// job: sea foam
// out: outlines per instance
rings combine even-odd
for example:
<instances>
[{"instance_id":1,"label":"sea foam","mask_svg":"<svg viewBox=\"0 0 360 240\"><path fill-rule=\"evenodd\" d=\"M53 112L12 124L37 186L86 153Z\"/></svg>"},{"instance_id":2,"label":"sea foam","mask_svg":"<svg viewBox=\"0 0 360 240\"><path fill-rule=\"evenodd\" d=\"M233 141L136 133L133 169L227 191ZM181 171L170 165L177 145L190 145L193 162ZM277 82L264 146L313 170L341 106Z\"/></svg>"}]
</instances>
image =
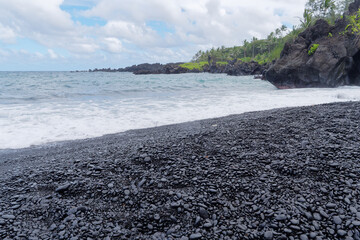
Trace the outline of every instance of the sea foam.
<instances>
[{"instance_id":1,"label":"sea foam","mask_svg":"<svg viewBox=\"0 0 360 240\"><path fill-rule=\"evenodd\" d=\"M0 149L15 149L59 141L89 138L128 130L152 127L183 122L275 108L301 106L343 101L360 101L360 87L343 87L331 89L300 89L278 90L266 81L256 80L251 77L233 77L220 74L202 74L156 75L136 76L129 73L87 73L49 72L31 73L24 72L20 73L0 73Z\"/></svg>"}]
</instances>

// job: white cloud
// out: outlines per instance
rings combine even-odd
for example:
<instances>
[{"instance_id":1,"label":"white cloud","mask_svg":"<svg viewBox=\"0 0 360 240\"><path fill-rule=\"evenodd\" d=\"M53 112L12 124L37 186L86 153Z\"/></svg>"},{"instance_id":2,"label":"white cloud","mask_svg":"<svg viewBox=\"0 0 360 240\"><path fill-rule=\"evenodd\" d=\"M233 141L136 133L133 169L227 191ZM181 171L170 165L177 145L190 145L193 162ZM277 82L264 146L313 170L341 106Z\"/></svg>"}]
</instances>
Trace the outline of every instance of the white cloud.
<instances>
[{"instance_id":1,"label":"white cloud","mask_svg":"<svg viewBox=\"0 0 360 240\"><path fill-rule=\"evenodd\" d=\"M55 50L49 49L48 48L48 53L51 59L57 59L60 57L53 51Z\"/></svg>"},{"instance_id":2,"label":"white cloud","mask_svg":"<svg viewBox=\"0 0 360 240\"><path fill-rule=\"evenodd\" d=\"M119 39L111 37L112 38L106 38L104 39L104 43L106 46L106 48L109 52L114 53L121 53L123 51L123 47L121 41Z\"/></svg>"},{"instance_id":3,"label":"white cloud","mask_svg":"<svg viewBox=\"0 0 360 240\"><path fill-rule=\"evenodd\" d=\"M16 42L16 35L13 29L12 30L9 26L5 26L0 23L0 40L6 43L12 44Z\"/></svg>"},{"instance_id":4,"label":"white cloud","mask_svg":"<svg viewBox=\"0 0 360 240\"><path fill-rule=\"evenodd\" d=\"M112 37L116 37L124 39L128 41L129 42L142 46L146 46L150 44L150 43L154 43L158 40L154 31L150 28L145 26L145 24L138 25L132 22L122 21L118 20L116 21L110 21L102 28L103 32L106 36Z\"/></svg>"},{"instance_id":5,"label":"white cloud","mask_svg":"<svg viewBox=\"0 0 360 240\"><path fill-rule=\"evenodd\" d=\"M205 50L211 47L241 45L244 39L250 39L254 36L260 38L264 38L272 31L283 24L298 24L299 20L296 16L301 16L303 11L306 0L259 0L255 1L239 0L110 0L0 0L0 41L6 44L16 44L16 38L31 39L49 50L42 59L49 57L60 62L59 55L50 49L63 49L70 53L70 57L81 59L86 63L93 59L96 64L99 56L109 62L117 56L116 62L124 66L129 65L128 60L135 62L156 61L164 62L169 61L183 61L190 60L192 55L200 49ZM61 5L72 6L84 6L90 9L76 13L85 18L103 19L106 25L87 26L83 25L69 13L61 9ZM152 21L164 23L159 29L152 29L148 23ZM167 29L160 29L166 25Z\"/></svg>"}]
</instances>

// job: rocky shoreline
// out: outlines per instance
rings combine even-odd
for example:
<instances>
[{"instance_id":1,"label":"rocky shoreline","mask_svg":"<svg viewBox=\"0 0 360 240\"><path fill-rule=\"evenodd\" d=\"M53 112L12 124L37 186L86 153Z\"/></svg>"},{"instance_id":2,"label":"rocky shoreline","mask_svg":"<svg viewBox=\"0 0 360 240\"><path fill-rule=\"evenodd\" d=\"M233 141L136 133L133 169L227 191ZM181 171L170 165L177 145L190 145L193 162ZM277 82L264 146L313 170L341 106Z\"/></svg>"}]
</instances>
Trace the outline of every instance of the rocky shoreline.
<instances>
[{"instance_id":1,"label":"rocky shoreline","mask_svg":"<svg viewBox=\"0 0 360 240\"><path fill-rule=\"evenodd\" d=\"M123 68L115 69L109 69L111 68L103 69L99 69L89 70L89 72L130 72L136 75L157 74L172 74L195 73L201 73L205 72L212 73L224 73L233 76L258 75L262 75L268 67L268 65L261 65L256 62L229 61L226 65L213 62L204 66L203 69L191 69L185 68L180 65L184 63L172 63L164 64L156 63L152 64L146 63Z\"/></svg>"},{"instance_id":2,"label":"rocky shoreline","mask_svg":"<svg viewBox=\"0 0 360 240\"><path fill-rule=\"evenodd\" d=\"M348 12L340 19L336 20L334 25L330 25L327 21L321 19L301 33L293 43L286 43L279 60L268 69L266 73L266 79L278 88L296 88L319 87L335 87L347 85L351 85L360 86L360 35L352 33L350 30L346 30L349 23L347 19L348 15L355 15L360 7L360 0L357 0L350 4Z\"/></svg>"},{"instance_id":3,"label":"rocky shoreline","mask_svg":"<svg viewBox=\"0 0 360 240\"><path fill-rule=\"evenodd\" d=\"M92 139L59 143L40 147L0 153L0 239L11 239L195 239L360 239L360 102L349 102L294 108L289 108L249 113L155 128L131 131Z\"/></svg>"}]
</instances>

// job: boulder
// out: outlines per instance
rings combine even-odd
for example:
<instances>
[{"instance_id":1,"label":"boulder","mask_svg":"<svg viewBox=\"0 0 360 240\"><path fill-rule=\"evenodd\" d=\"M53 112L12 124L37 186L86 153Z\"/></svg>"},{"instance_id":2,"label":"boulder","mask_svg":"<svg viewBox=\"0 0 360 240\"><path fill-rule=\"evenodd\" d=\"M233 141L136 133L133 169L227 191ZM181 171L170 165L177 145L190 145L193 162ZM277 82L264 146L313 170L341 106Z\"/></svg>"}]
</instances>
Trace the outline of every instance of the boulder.
<instances>
[{"instance_id":1,"label":"boulder","mask_svg":"<svg viewBox=\"0 0 360 240\"><path fill-rule=\"evenodd\" d=\"M344 32L347 25L346 17L336 21L334 26L329 25L325 20L320 19L311 27L302 32L293 43L287 43L282 51L280 59L267 70L265 76L267 80L280 89L285 88L322 87L336 87L346 85L360 85L360 37L356 35ZM349 6L349 10L347 14L354 14L360 6L360 0L357 0ZM313 53L309 50L316 44L318 47Z\"/></svg>"}]
</instances>

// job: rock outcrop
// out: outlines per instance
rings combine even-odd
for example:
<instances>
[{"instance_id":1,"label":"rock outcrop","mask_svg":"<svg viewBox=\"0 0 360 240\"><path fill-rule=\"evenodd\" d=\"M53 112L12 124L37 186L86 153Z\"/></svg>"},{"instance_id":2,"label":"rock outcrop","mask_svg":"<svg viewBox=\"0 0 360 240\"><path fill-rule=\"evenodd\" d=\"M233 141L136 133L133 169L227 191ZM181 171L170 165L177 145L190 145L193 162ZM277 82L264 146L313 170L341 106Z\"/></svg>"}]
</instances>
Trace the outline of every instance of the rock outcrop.
<instances>
[{"instance_id":1,"label":"rock outcrop","mask_svg":"<svg viewBox=\"0 0 360 240\"><path fill-rule=\"evenodd\" d=\"M248 62L250 63L245 63L240 61L236 61L238 62L232 63L230 62L226 67L225 71L228 75L235 76L255 75L262 75L265 70L266 70L268 66L267 64L263 65L261 65L258 63L254 61Z\"/></svg>"},{"instance_id":2,"label":"rock outcrop","mask_svg":"<svg viewBox=\"0 0 360 240\"><path fill-rule=\"evenodd\" d=\"M287 43L282 51L280 59L266 71L266 79L278 88L292 88L315 87L336 87L346 85L360 85L360 36L345 32L347 24L345 16L344 18L337 20L334 26L329 25L325 20L319 20L311 27L302 32L293 43ZM360 6L360 0L357 0L350 5L347 15L356 13ZM311 48L318 45L317 49L311 53Z\"/></svg>"},{"instance_id":3,"label":"rock outcrop","mask_svg":"<svg viewBox=\"0 0 360 240\"><path fill-rule=\"evenodd\" d=\"M254 61L246 63L241 61L229 61L228 64L220 64L213 61L210 65L205 65L202 70L196 69L190 69L182 67L181 66L182 63L172 63L164 64L156 63L152 64L146 63L132 66L124 68L114 69L107 68L105 69L100 69L88 70L91 72L131 72L137 75L154 74L170 74L193 73L199 73L203 72L216 73L225 73L229 75L236 76L256 75L260 75L267 69L267 65L261 65Z\"/></svg>"}]
</instances>

